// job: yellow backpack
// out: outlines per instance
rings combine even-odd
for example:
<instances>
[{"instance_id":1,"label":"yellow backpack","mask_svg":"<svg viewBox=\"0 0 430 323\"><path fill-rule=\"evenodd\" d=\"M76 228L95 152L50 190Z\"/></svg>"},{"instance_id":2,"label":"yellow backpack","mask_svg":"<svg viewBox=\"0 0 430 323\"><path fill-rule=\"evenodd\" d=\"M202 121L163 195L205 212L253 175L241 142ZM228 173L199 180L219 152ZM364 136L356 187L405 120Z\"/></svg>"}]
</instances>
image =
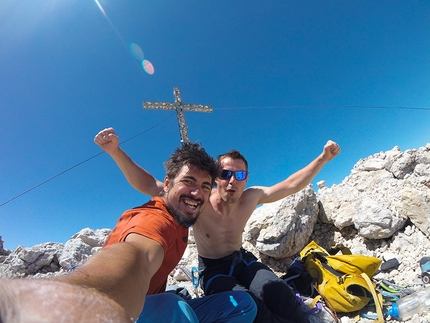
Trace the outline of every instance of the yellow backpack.
<instances>
[{"instance_id":1,"label":"yellow backpack","mask_svg":"<svg viewBox=\"0 0 430 323\"><path fill-rule=\"evenodd\" d=\"M318 292L324 299L329 307L333 310L340 313L347 313L357 311L366 306L373 297L377 312L379 321L384 322L382 311L382 298L379 293L375 290L375 286L369 277L373 276L379 268L382 261L375 257L368 256L357 254L330 255L326 250L313 241L299 253L305 268L313 278Z\"/></svg>"}]
</instances>

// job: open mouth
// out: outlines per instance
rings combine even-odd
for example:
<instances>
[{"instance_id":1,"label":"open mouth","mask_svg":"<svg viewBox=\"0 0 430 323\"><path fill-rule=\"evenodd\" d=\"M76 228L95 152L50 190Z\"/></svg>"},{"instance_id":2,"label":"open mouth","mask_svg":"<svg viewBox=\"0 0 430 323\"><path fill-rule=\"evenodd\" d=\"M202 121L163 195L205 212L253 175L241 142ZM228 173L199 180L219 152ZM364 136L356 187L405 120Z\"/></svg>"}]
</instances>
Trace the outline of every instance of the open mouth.
<instances>
[{"instance_id":1,"label":"open mouth","mask_svg":"<svg viewBox=\"0 0 430 323\"><path fill-rule=\"evenodd\" d=\"M188 208L193 210L197 209L197 207L201 204L197 201L192 199L187 198L183 198L182 201Z\"/></svg>"},{"instance_id":2,"label":"open mouth","mask_svg":"<svg viewBox=\"0 0 430 323\"><path fill-rule=\"evenodd\" d=\"M233 194L237 191L234 189L226 189L226 192L230 194Z\"/></svg>"}]
</instances>

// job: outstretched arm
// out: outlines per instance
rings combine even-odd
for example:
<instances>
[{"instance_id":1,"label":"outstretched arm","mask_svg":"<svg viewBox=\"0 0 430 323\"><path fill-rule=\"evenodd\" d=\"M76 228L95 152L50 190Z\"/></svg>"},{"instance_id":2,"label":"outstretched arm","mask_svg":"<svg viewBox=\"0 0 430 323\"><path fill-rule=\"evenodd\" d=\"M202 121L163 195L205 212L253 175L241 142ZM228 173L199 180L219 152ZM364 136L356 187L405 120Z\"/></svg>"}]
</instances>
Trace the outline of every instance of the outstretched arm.
<instances>
[{"instance_id":1,"label":"outstretched arm","mask_svg":"<svg viewBox=\"0 0 430 323\"><path fill-rule=\"evenodd\" d=\"M94 138L94 142L100 146L105 152L109 154L116 163L130 184L132 186L137 190L152 197L159 195L163 188L163 183L154 178L151 174L134 162L119 146L119 138L116 134L113 128L106 128L99 132Z\"/></svg>"},{"instance_id":2,"label":"outstretched arm","mask_svg":"<svg viewBox=\"0 0 430 323\"><path fill-rule=\"evenodd\" d=\"M309 184L327 162L331 161L334 157L340 153L340 148L338 144L333 141L329 140L324 147L323 152L309 164L295 173L293 174L283 181L276 184L270 187L251 187L246 191L253 191L259 198L259 204L274 202L285 197L298 192Z\"/></svg>"},{"instance_id":3,"label":"outstretched arm","mask_svg":"<svg viewBox=\"0 0 430 323\"><path fill-rule=\"evenodd\" d=\"M69 274L47 279L16 279L0 280L0 322L8 323L19 322L102 322L123 323L134 322L141 313L152 276L159 269L164 258L164 249L158 242L137 234L132 233L128 235L125 242L116 243L95 255L82 265Z\"/></svg>"},{"instance_id":4,"label":"outstretched arm","mask_svg":"<svg viewBox=\"0 0 430 323\"><path fill-rule=\"evenodd\" d=\"M164 249L158 242L135 233L131 233L127 237L125 242L116 243L107 248L90 258L82 265L69 274L51 279L52 280L97 290L110 298L123 307L128 316L136 320L143 308L146 296L150 283L152 277L160 267L164 258Z\"/></svg>"},{"instance_id":5,"label":"outstretched arm","mask_svg":"<svg viewBox=\"0 0 430 323\"><path fill-rule=\"evenodd\" d=\"M0 280L0 321L4 323L14 323L18 322L35 323L39 322L54 323L66 321L71 322L95 322L118 323L131 323L130 318L122 307L117 303L105 295L94 290L70 284L43 279L9 279L7 280Z\"/></svg>"}]
</instances>

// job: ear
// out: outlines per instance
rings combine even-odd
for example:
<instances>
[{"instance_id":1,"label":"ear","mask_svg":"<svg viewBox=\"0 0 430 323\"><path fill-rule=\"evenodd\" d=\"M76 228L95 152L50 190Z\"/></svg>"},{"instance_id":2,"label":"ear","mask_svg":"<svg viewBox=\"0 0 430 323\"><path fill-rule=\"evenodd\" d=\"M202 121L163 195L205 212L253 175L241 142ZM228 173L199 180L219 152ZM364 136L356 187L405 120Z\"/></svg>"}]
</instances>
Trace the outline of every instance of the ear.
<instances>
[{"instance_id":1,"label":"ear","mask_svg":"<svg viewBox=\"0 0 430 323\"><path fill-rule=\"evenodd\" d=\"M165 176L164 180L164 184L163 191L166 193L168 193L169 190L170 180L168 177L169 176Z\"/></svg>"}]
</instances>

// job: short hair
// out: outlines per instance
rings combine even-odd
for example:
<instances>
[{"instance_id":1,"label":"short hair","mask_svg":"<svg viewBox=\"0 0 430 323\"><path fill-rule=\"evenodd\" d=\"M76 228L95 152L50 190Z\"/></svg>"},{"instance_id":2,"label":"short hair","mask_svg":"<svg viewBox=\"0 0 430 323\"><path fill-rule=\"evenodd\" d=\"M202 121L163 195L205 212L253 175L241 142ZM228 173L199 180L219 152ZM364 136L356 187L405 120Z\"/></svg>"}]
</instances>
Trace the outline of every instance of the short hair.
<instances>
[{"instance_id":1,"label":"short hair","mask_svg":"<svg viewBox=\"0 0 430 323\"><path fill-rule=\"evenodd\" d=\"M166 162L164 162L164 166L166 170L166 176L171 180L175 179L178 174L181 170L184 165L195 167L202 171L208 173L211 178L211 183L213 187L217 176L217 170L214 159L209 155L201 145L196 143L189 142L183 144L182 147L177 147Z\"/></svg>"},{"instance_id":2,"label":"short hair","mask_svg":"<svg viewBox=\"0 0 430 323\"><path fill-rule=\"evenodd\" d=\"M219 155L216 160L216 167L219 174L222 170L221 161L226 158L238 159L242 160L245 164L246 168L245 170L248 171L248 163L246 159L239 151L235 150L232 150L228 152L220 155Z\"/></svg>"}]
</instances>

